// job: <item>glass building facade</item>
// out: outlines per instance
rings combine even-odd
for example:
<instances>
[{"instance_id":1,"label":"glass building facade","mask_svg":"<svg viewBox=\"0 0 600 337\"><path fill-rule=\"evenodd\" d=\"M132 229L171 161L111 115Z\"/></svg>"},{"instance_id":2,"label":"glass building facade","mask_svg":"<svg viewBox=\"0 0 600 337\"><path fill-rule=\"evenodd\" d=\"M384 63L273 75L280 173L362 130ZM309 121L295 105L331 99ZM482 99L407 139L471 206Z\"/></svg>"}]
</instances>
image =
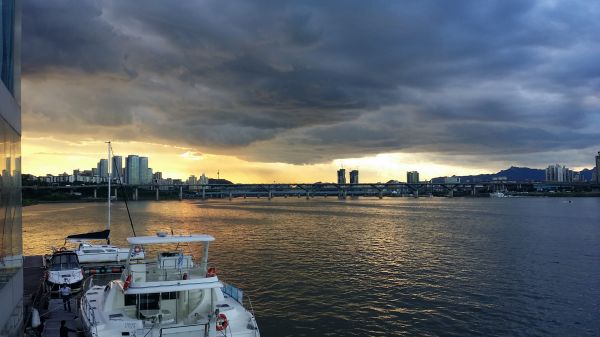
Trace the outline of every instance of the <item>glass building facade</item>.
<instances>
[{"instance_id":1,"label":"glass building facade","mask_svg":"<svg viewBox=\"0 0 600 337\"><path fill-rule=\"evenodd\" d=\"M0 299L2 303L0 307L0 336L23 336L23 261L22 238L21 201L21 124L20 101L20 0L0 0L0 50L0 153L4 156L0 162L1 175L0 180L0 205L2 213L0 215Z\"/></svg>"},{"instance_id":2,"label":"glass building facade","mask_svg":"<svg viewBox=\"0 0 600 337\"><path fill-rule=\"evenodd\" d=\"M139 170L140 164L140 158L136 155L129 155L126 159L126 183L132 185L139 185L140 183L139 179L140 175L139 176L140 168Z\"/></svg>"}]
</instances>

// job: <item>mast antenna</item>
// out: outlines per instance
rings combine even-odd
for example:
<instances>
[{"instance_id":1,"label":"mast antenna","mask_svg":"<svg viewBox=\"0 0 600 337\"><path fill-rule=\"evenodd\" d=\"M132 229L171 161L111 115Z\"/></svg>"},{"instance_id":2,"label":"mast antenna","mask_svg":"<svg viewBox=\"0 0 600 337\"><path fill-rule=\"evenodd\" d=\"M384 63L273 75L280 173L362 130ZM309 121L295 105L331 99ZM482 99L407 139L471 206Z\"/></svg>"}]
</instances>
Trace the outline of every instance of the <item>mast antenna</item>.
<instances>
[{"instance_id":1,"label":"mast antenna","mask_svg":"<svg viewBox=\"0 0 600 337\"><path fill-rule=\"evenodd\" d=\"M111 174L112 170L111 169L112 165L111 164L112 160L111 155L111 141L107 141L108 154L107 163L107 168L108 190L108 211L107 224L106 229L110 230L111 220Z\"/></svg>"}]
</instances>

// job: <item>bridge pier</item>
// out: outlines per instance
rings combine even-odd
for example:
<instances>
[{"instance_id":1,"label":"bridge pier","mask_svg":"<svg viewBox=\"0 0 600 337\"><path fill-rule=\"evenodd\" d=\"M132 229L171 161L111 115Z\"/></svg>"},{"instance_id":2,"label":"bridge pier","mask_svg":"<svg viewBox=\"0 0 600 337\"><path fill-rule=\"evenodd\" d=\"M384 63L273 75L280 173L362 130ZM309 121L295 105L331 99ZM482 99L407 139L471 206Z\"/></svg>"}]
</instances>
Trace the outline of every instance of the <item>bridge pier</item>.
<instances>
[{"instance_id":1,"label":"bridge pier","mask_svg":"<svg viewBox=\"0 0 600 337\"><path fill-rule=\"evenodd\" d=\"M133 195L133 200L136 201L138 200L138 188L134 188Z\"/></svg>"},{"instance_id":2,"label":"bridge pier","mask_svg":"<svg viewBox=\"0 0 600 337\"><path fill-rule=\"evenodd\" d=\"M232 192L229 192L229 201L233 200L232 199Z\"/></svg>"},{"instance_id":3,"label":"bridge pier","mask_svg":"<svg viewBox=\"0 0 600 337\"><path fill-rule=\"evenodd\" d=\"M471 196L473 196L473 197L477 195L475 194L477 194L475 185L472 185L471 188Z\"/></svg>"},{"instance_id":4,"label":"bridge pier","mask_svg":"<svg viewBox=\"0 0 600 337\"><path fill-rule=\"evenodd\" d=\"M271 200L272 198L272 190L269 190L268 193L268 200Z\"/></svg>"},{"instance_id":5,"label":"bridge pier","mask_svg":"<svg viewBox=\"0 0 600 337\"><path fill-rule=\"evenodd\" d=\"M309 200L310 196L310 194L307 190L306 195L306 199Z\"/></svg>"},{"instance_id":6,"label":"bridge pier","mask_svg":"<svg viewBox=\"0 0 600 337\"><path fill-rule=\"evenodd\" d=\"M379 199L383 199L383 192L384 191L380 190L378 195Z\"/></svg>"},{"instance_id":7,"label":"bridge pier","mask_svg":"<svg viewBox=\"0 0 600 337\"><path fill-rule=\"evenodd\" d=\"M206 198L206 187L204 186L202 186L202 200L205 200Z\"/></svg>"},{"instance_id":8,"label":"bridge pier","mask_svg":"<svg viewBox=\"0 0 600 337\"><path fill-rule=\"evenodd\" d=\"M182 188L183 190L182 186L179 186L179 199L180 201L183 200L183 193Z\"/></svg>"},{"instance_id":9,"label":"bridge pier","mask_svg":"<svg viewBox=\"0 0 600 337\"><path fill-rule=\"evenodd\" d=\"M243 199L246 199L246 194L244 194L243 197Z\"/></svg>"},{"instance_id":10,"label":"bridge pier","mask_svg":"<svg viewBox=\"0 0 600 337\"><path fill-rule=\"evenodd\" d=\"M155 192L155 197L156 201L159 201L159 191L158 187L156 187Z\"/></svg>"},{"instance_id":11,"label":"bridge pier","mask_svg":"<svg viewBox=\"0 0 600 337\"><path fill-rule=\"evenodd\" d=\"M118 188L115 188L114 194L115 198L116 201L118 198L118 193L117 195Z\"/></svg>"},{"instance_id":12,"label":"bridge pier","mask_svg":"<svg viewBox=\"0 0 600 337\"><path fill-rule=\"evenodd\" d=\"M449 192L448 197L453 198L454 196L454 189L450 189Z\"/></svg>"},{"instance_id":13,"label":"bridge pier","mask_svg":"<svg viewBox=\"0 0 600 337\"><path fill-rule=\"evenodd\" d=\"M96 199L97 197L97 189L94 189L93 192L93 198Z\"/></svg>"},{"instance_id":14,"label":"bridge pier","mask_svg":"<svg viewBox=\"0 0 600 337\"><path fill-rule=\"evenodd\" d=\"M419 191L417 188L413 193L414 198L419 198Z\"/></svg>"}]
</instances>

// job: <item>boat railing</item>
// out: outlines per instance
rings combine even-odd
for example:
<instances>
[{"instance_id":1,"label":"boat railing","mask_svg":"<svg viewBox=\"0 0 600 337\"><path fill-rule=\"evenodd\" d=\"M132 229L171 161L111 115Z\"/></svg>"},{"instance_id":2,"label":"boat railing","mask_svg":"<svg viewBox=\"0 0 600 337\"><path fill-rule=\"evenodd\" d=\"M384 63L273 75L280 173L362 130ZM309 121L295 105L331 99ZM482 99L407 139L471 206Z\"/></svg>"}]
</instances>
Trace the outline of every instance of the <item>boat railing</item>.
<instances>
[{"instance_id":1,"label":"boat railing","mask_svg":"<svg viewBox=\"0 0 600 337\"><path fill-rule=\"evenodd\" d=\"M247 310L251 313L251 322L252 326L247 326L254 331L254 336L259 336L258 324L257 324L254 311L250 297L248 295L244 296L244 291L232 285L225 282L221 281L223 283L222 292L226 295L240 304Z\"/></svg>"},{"instance_id":2,"label":"boat railing","mask_svg":"<svg viewBox=\"0 0 600 337\"><path fill-rule=\"evenodd\" d=\"M84 281L81 288L84 293L91 289L93 286L94 288L94 276L92 275L88 277L84 280Z\"/></svg>"},{"instance_id":3,"label":"boat railing","mask_svg":"<svg viewBox=\"0 0 600 337\"><path fill-rule=\"evenodd\" d=\"M160 337L167 337L173 335L175 336L183 334L208 337L210 335L209 330L210 324L195 324L191 325L188 325L172 327L162 327L160 330Z\"/></svg>"},{"instance_id":4,"label":"boat railing","mask_svg":"<svg viewBox=\"0 0 600 337\"><path fill-rule=\"evenodd\" d=\"M206 277L207 273L207 264L203 263L196 265L191 264L187 265L183 264L184 265L161 265L155 262L140 262L136 263L131 263L128 268L123 271L121 279L125 281L130 274L131 276L131 284L138 282L142 283L147 282L153 282L172 281Z\"/></svg>"},{"instance_id":5,"label":"boat railing","mask_svg":"<svg viewBox=\"0 0 600 337\"><path fill-rule=\"evenodd\" d=\"M81 296L81 309L82 313L90 324L90 331L89 331L92 337L96 337L98 336L97 329L97 322L95 316L94 308L87 298L87 297L83 296L82 298Z\"/></svg>"}]
</instances>

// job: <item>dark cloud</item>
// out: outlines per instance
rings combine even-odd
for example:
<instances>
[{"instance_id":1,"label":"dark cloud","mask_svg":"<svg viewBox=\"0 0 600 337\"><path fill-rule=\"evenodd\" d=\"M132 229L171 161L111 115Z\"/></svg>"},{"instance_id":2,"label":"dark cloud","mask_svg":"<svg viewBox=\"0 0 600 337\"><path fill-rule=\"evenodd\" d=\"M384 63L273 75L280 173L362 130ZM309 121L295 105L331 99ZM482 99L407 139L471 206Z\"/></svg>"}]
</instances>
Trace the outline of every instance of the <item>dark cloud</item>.
<instances>
[{"instance_id":1,"label":"dark cloud","mask_svg":"<svg viewBox=\"0 0 600 337\"><path fill-rule=\"evenodd\" d=\"M590 1L429 1L407 2L381 1L186 1L182 2L148 1L142 6L138 1L53 1L30 0L23 3L24 126L33 132L95 137L101 135L193 146L206 151L216 150L254 160L308 163L394 151L504 156L518 160L520 154L598 146L600 69L596 60L600 47L599 6Z\"/></svg>"}]
</instances>

